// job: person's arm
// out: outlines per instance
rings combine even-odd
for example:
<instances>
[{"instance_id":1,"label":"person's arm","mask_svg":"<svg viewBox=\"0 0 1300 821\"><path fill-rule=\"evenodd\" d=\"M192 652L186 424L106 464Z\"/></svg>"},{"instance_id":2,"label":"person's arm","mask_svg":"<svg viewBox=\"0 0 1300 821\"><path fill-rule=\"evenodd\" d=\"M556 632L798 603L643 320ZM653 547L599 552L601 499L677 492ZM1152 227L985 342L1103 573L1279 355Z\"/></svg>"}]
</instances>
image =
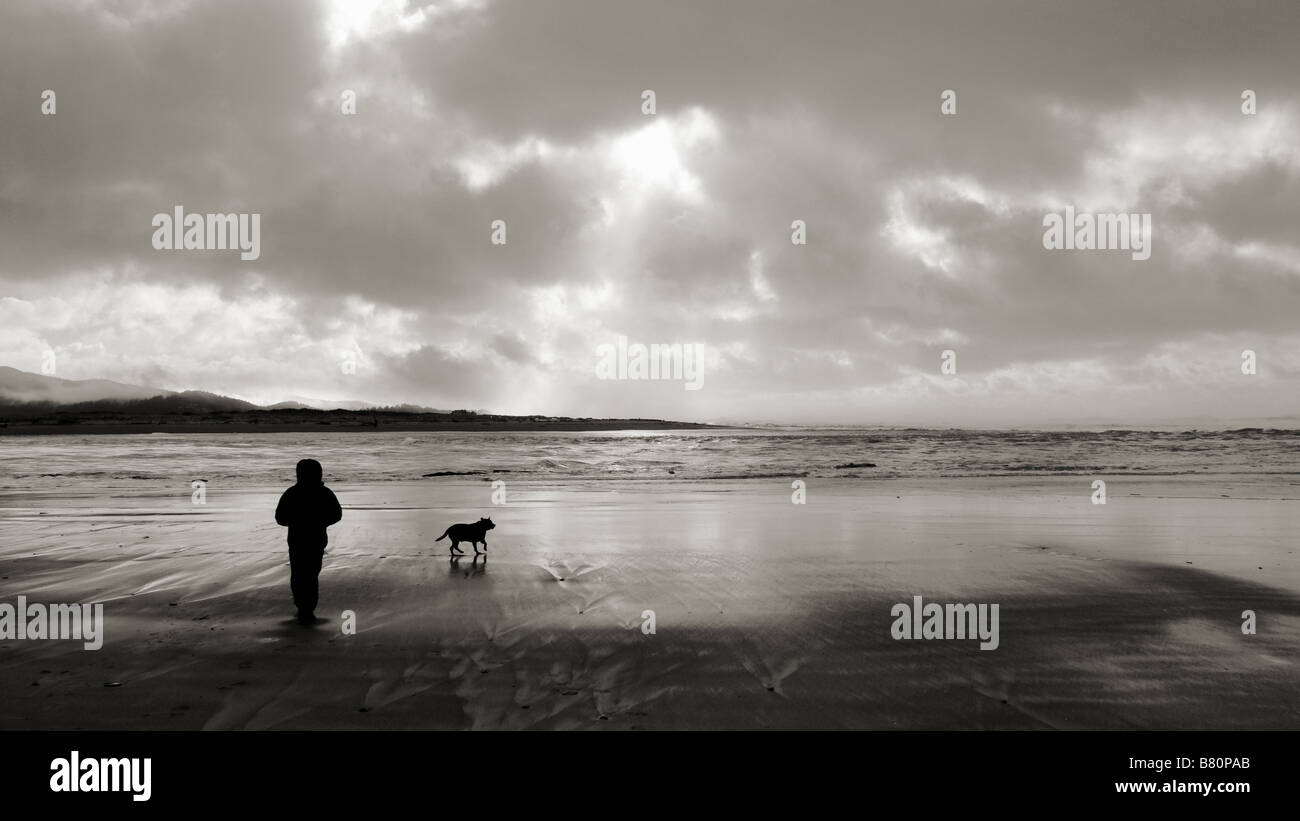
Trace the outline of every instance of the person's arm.
<instances>
[{"instance_id":1,"label":"person's arm","mask_svg":"<svg viewBox=\"0 0 1300 821\"><path fill-rule=\"evenodd\" d=\"M291 526L290 516L291 506L290 498L292 487L283 493L276 508L275 517L277 524L284 526Z\"/></svg>"},{"instance_id":2,"label":"person's arm","mask_svg":"<svg viewBox=\"0 0 1300 821\"><path fill-rule=\"evenodd\" d=\"M341 507L335 495L331 489L325 488L328 498L325 512L326 526L329 526L341 520L342 514Z\"/></svg>"}]
</instances>

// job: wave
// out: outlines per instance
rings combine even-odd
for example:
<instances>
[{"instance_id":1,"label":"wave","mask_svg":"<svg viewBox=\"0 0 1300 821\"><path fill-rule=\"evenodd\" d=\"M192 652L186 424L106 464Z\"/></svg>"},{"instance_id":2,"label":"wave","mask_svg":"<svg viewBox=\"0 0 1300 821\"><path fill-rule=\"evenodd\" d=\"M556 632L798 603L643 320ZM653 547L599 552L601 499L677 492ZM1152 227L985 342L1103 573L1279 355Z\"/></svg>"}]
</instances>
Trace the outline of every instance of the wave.
<instances>
[{"instance_id":1,"label":"wave","mask_svg":"<svg viewBox=\"0 0 1300 821\"><path fill-rule=\"evenodd\" d=\"M321 460L331 483L500 478L517 481L630 479L653 481L689 481L810 478L882 480L905 478L950 478L1067 476L1300 475L1300 430L1263 428L1205 431L989 431L875 428L868 430L716 430L640 436L602 432L481 433L434 432L414 437L401 433L170 434L164 438L133 435L70 437L38 436L7 439L0 448L0 485L33 488L101 487L105 484L138 483L186 488L197 477L225 486L292 484L296 460L308 456Z\"/></svg>"}]
</instances>

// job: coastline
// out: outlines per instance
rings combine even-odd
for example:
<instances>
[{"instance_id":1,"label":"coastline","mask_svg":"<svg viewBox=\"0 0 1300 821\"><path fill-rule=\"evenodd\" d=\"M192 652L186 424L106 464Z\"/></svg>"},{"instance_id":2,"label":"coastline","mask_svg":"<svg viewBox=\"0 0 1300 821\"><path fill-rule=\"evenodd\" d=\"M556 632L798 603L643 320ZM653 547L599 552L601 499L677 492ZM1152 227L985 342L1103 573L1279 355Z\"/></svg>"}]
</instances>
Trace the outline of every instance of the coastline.
<instances>
[{"instance_id":1,"label":"coastline","mask_svg":"<svg viewBox=\"0 0 1300 821\"><path fill-rule=\"evenodd\" d=\"M196 423L182 414L129 421L97 418L49 422L0 417L0 436L68 434L72 435L173 433L178 434L239 433L384 432L489 432L659 430L735 429L740 427L651 419L593 419L487 416L453 418L436 414L376 414L347 411L320 412L326 419L298 419L282 421L257 415L283 413L274 411L254 411L222 416L217 414Z\"/></svg>"}]
</instances>

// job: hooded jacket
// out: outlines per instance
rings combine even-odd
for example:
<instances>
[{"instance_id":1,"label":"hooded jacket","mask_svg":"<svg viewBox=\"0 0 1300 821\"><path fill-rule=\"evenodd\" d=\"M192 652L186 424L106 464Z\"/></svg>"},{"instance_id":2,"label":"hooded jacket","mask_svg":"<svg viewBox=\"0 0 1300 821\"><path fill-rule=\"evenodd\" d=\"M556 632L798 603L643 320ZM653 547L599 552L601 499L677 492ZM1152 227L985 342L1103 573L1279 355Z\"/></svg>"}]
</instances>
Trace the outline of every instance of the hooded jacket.
<instances>
[{"instance_id":1,"label":"hooded jacket","mask_svg":"<svg viewBox=\"0 0 1300 821\"><path fill-rule=\"evenodd\" d=\"M334 493L323 484L321 466L314 460L302 460L297 467L298 482L283 493L277 506L275 518L279 525L288 527L288 542L290 546L315 547L325 548L328 541L326 528L342 519L341 507Z\"/></svg>"}]
</instances>

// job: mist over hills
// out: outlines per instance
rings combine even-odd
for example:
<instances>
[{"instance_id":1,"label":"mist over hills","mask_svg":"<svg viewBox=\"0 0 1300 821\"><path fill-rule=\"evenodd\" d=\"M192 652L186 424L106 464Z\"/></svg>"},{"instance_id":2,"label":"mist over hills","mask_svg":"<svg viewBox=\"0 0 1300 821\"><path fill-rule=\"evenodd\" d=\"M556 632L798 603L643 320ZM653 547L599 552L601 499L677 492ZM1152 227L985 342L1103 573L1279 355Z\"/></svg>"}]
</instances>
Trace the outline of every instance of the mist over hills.
<instances>
[{"instance_id":1,"label":"mist over hills","mask_svg":"<svg viewBox=\"0 0 1300 821\"><path fill-rule=\"evenodd\" d=\"M655 419L623 419L500 415L470 410L445 411L411 404L381 406L359 401L331 402L294 397L267 407L202 390L168 391L102 380L68 380L0 366L0 434L89 433L101 434L166 432L177 433L254 433L314 431L560 430L686 429L712 426Z\"/></svg>"},{"instance_id":2,"label":"mist over hills","mask_svg":"<svg viewBox=\"0 0 1300 821\"><path fill-rule=\"evenodd\" d=\"M451 413L448 411L410 404L383 406L357 400L335 401L293 397L272 405L262 405L202 390L172 391L99 379L74 380L27 372L0 365L0 416L13 417L58 411L83 413L106 412L153 414L190 414L216 411L291 410L314 410L381 411L403 413Z\"/></svg>"},{"instance_id":3,"label":"mist over hills","mask_svg":"<svg viewBox=\"0 0 1300 821\"><path fill-rule=\"evenodd\" d=\"M145 399L173 393L134 385L130 385L103 379L71 380L27 372L5 366L0 366L0 401L7 403L44 403L52 405L61 405L97 401L119 401Z\"/></svg>"}]
</instances>

